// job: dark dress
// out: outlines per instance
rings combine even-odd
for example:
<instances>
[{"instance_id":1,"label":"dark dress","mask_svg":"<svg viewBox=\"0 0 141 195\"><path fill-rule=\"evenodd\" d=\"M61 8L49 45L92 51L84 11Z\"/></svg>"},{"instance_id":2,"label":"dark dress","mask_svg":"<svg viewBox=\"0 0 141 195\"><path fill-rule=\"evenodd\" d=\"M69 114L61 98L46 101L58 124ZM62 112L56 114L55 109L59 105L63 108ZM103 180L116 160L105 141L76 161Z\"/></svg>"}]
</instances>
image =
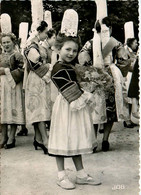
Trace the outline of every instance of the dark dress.
<instances>
[{"instance_id":1,"label":"dark dress","mask_svg":"<svg viewBox=\"0 0 141 195\"><path fill-rule=\"evenodd\" d=\"M129 87L128 93L128 97L132 98L136 98L139 99L139 63L138 58L135 63L134 68L132 75L131 81Z\"/></svg>"}]
</instances>

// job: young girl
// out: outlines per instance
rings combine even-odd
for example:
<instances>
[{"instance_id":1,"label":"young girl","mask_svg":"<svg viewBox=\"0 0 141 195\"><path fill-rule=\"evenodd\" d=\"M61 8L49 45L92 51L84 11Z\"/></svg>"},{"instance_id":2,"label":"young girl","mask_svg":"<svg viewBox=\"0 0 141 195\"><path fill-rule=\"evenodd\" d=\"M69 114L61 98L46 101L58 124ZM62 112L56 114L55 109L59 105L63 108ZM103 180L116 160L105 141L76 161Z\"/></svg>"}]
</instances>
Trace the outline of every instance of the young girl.
<instances>
[{"instance_id":1,"label":"young girl","mask_svg":"<svg viewBox=\"0 0 141 195\"><path fill-rule=\"evenodd\" d=\"M52 119L51 124L49 141L48 150L50 154L56 156L56 161L58 169L58 179L57 184L61 187L65 189L74 189L75 185L70 181L65 172L64 161L64 157L72 157L75 166L77 171L76 183L78 184L99 185L100 183L87 174L84 169L82 159L82 154L92 153L94 148L95 140L94 131L92 121L90 115L88 103L91 102L92 94L84 91L81 89L77 81L77 76L74 69L74 61L78 53L79 45L79 41L78 37L68 37L63 34L59 33L56 40L56 46L59 51L60 58L58 62L54 66L52 72L52 80L58 89L60 93L57 97L54 104L52 114Z\"/></svg>"}]
</instances>

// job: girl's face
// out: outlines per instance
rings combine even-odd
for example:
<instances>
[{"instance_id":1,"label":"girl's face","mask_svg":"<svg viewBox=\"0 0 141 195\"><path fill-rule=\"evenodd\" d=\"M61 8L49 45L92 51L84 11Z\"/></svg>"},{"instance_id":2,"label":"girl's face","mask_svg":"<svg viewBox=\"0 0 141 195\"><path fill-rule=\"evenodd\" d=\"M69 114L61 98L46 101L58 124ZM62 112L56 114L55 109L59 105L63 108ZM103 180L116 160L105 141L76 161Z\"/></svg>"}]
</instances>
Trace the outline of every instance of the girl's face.
<instances>
[{"instance_id":1,"label":"girl's face","mask_svg":"<svg viewBox=\"0 0 141 195\"><path fill-rule=\"evenodd\" d=\"M51 45L49 46L54 46L56 39L56 35L54 33L53 36L50 38L48 38L48 43Z\"/></svg>"},{"instance_id":2,"label":"girl's face","mask_svg":"<svg viewBox=\"0 0 141 195\"><path fill-rule=\"evenodd\" d=\"M12 52L13 48L14 50L14 44L9 36L6 36L2 38L2 44L4 51L9 53Z\"/></svg>"},{"instance_id":3,"label":"girl's face","mask_svg":"<svg viewBox=\"0 0 141 195\"><path fill-rule=\"evenodd\" d=\"M39 32L39 37L41 41L44 41L47 37L47 33L48 29L47 26L43 32Z\"/></svg>"},{"instance_id":4,"label":"girl's face","mask_svg":"<svg viewBox=\"0 0 141 195\"><path fill-rule=\"evenodd\" d=\"M78 44L73 41L66 41L60 50L60 60L64 62L67 62L68 63L73 61L77 55L78 51Z\"/></svg>"},{"instance_id":5,"label":"girl's face","mask_svg":"<svg viewBox=\"0 0 141 195\"><path fill-rule=\"evenodd\" d=\"M131 47L133 51L136 50L136 49L138 45L137 40L134 40L132 44L131 43Z\"/></svg>"}]
</instances>

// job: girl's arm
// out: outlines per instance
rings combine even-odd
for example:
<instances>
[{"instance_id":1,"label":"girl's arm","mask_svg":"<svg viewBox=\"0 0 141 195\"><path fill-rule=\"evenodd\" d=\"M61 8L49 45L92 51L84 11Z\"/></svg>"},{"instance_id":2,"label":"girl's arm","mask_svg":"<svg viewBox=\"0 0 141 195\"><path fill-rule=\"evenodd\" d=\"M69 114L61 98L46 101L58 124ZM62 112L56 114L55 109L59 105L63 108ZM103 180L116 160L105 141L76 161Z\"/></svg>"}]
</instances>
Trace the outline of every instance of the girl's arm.
<instances>
[{"instance_id":1,"label":"girl's arm","mask_svg":"<svg viewBox=\"0 0 141 195\"><path fill-rule=\"evenodd\" d=\"M76 79L76 75L74 70L70 68L71 69L67 69L63 66L61 64L57 63L53 68L52 75L52 80L60 92L66 100L70 103L75 100L79 98L83 93L83 92L78 84Z\"/></svg>"}]
</instances>

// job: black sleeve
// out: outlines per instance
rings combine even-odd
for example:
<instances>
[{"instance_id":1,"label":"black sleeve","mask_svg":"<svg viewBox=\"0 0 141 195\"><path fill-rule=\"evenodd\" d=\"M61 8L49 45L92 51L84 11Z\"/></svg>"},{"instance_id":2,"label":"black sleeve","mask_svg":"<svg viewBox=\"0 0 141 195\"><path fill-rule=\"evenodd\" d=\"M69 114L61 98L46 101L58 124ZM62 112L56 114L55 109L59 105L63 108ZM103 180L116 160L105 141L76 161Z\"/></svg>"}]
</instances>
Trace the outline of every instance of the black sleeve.
<instances>
[{"instance_id":1,"label":"black sleeve","mask_svg":"<svg viewBox=\"0 0 141 195\"><path fill-rule=\"evenodd\" d=\"M76 74L74 70L70 68L71 69L66 69L63 67L61 67L58 63L58 67L57 68L57 64L56 64L52 72L52 80L65 99L70 103L75 100L79 98L81 96L83 92L80 87L79 84L78 84L76 79L73 78L76 78Z\"/></svg>"},{"instance_id":2,"label":"black sleeve","mask_svg":"<svg viewBox=\"0 0 141 195\"><path fill-rule=\"evenodd\" d=\"M24 73L23 66L24 64L23 57L20 53L16 53L14 57L14 61L16 68L13 70L11 70L11 74L16 83L18 83L22 81L23 79Z\"/></svg>"}]
</instances>

